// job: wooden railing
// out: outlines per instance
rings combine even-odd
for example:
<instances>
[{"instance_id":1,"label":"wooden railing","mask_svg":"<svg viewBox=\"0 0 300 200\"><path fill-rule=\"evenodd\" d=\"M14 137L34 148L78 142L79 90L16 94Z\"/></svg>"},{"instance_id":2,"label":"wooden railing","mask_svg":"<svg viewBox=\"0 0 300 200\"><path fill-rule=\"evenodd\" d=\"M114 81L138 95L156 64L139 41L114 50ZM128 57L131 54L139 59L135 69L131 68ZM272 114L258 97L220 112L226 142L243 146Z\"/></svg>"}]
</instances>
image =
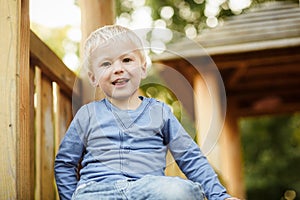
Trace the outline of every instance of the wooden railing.
<instances>
[{"instance_id":1,"label":"wooden railing","mask_svg":"<svg viewBox=\"0 0 300 200\"><path fill-rule=\"evenodd\" d=\"M36 200L48 200L59 199L57 194L54 177L54 160L61 140L71 120L76 109L76 105L80 105L79 87L74 87L74 83L78 83L75 85L80 85L76 75L66 67L63 63L31 30L30 39L30 68L31 66L30 86L32 89L34 97L34 107L32 108L34 119L32 119L32 126L34 126L34 145L35 143L34 166L34 194Z\"/></svg>"}]
</instances>

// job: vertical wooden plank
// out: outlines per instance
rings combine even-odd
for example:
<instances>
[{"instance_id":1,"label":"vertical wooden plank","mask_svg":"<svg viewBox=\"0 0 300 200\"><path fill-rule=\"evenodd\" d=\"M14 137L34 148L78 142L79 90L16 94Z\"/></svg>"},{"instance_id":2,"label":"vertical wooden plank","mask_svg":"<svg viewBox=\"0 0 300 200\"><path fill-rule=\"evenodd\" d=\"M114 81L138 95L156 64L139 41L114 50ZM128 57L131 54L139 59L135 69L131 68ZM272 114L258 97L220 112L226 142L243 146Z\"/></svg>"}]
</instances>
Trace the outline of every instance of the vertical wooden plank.
<instances>
[{"instance_id":1,"label":"vertical wooden plank","mask_svg":"<svg viewBox=\"0 0 300 200\"><path fill-rule=\"evenodd\" d=\"M1 97L0 118L0 127L1 131L0 138L1 143L0 148L1 153L0 158L1 165L0 168L0 175L1 179L0 184L0 199L32 199L32 180L31 155L30 126L30 122L29 73L29 39L28 35L29 27L29 17L28 0L1 1L0 6L0 41L1 45L0 52L0 59L2 64L0 66L0 93Z\"/></svg>"},{"instance_id":2,"label":"vertical wooden plank","mask_svg":"<svg viewBox=\"0 0 300 200\"><path fill-rule=\"evenodd\" d=\"M66 94L62 92L60 92L60 100L59 102L60 106L60 110L59 114L61 118L60 122L59 123L59 127L60 133L59 137L60 139L59 141L60 143L73 117L72 110L72 100L70 97L66 96Z\"/></svg>"},{"instance_id":3,"label":"vertical wooden plank","mask_svg":"<svg viewBox=\"0 0 300 200\"><path fill-rule=\"evenodd\" d=\"M60 129L59 122L62 120L60 114L60 110L61 108L60 103L61 99L60 94L60 86L55 82L52 83L53 89L53 103L54 121L54 142L54 160L58 151L60 142ZM56 186L55 177L54 177L55 193L55 199L59 199L59 196L58 191Z\"/></svg>"},{"instance_id":4,"label":"vertical wooden plank","mask_svg":"<svg viewBox=\"0 0 300 200\"><path fill-rule=\"evenodd\" d=\"M16 118L17 108L17 101L16 97L17 93L16 76L16 68L18 60L17 56L18 52L17 46L18 36L18 26L17 28L18 16L17 11L19 6L17 1L1 1L0 8L1 17L0 20L0 42L1 46L0 51L0 59L3 64L0 65L0 105L0 127L1 131L0 138L1 143L0 148L1 153L0 156L0 175L1 179L0 184L1 191L0 192L0 199L16 199L17 192L16 183L16 158L17 154L16 150L17 124Z\"/></svg>"},{"instance_id":5,"label":"vertical wooden plank","mask_svg":"<svg viewBox=\"0 0 300 200\"><path fill-rule=\"evenodd\" d=\"M52 83L53 87L53 103L54 121L54 128L55 126L54 133L54 146L55 150L54 151L54 155L56 155L58 151L60 140L60 127L59 125L61 120L64 120L62 119L61 118L60 111L61 107L60 104L61 98L60 93L60 89L59 85L55 82Z\"/></svg>"},{"instance_id":6,"label":"vertical wooden plank","mask_svg":"<svg viewBox=\"0 0 300 200\"><path fill-rule=\"evenodd\" d=\"M30 66L30 120L31 118L30 123L29 121L30 127L30 135L31 145L30 143L31 149L31 156L30 161L32 162L31 166L32 170L31 175L31 183L29 187L31 191L31 193L30 195L32 200L34 198L35 180L34 173L35 175L35 169L34 171L35 163L35 140L35 124L36 123L32 122L32 119L35 119L35 98L34 100L35 94L35 68L34 66Z\"/></svg>"},{"instance_id":7,"label":"vertical wooden plank","mask_svg":"<svg viewBox=\"0 0 300 200\"><path fill-rule=\"evenodd\" d=\"M18 43L19 55L18 53L19 59L17 65L17 81L18 86L17 95L17 107L18 105L17 123L19 123L19 127L17 141L17 199L33 199L33 171L33 139L32 141L33 133L29 130L32 130L33 123L30 123L30 109L33 105L32 98L30 95L30 68L29 61L30 53L29 55L30 35L29 8L29 0L19 0L18 3L20 7L17 11L19 14L18 34L20 34Z\"/></svg>"},{"instance_id":8,"label":"vertical wooden plank","mask_svg":"<svg viewBox=\"0 0 300 200\"><path fill-rule=\"evenodd\" d=\"M35 139L35 175L36 173L35 180L36 183L35 188L35 199L59 199L57 191L55 186L55 182L53 170L54 160L59 147L59 145L72 119L72 99L63 92L58 84L54 82L52 83L45 75L43 76L40 68L36 67L35 78L36 91L35 98L35 128L36 132Z\"/></svg>"},{"instance_id":9,"label":"vertical wooden plank","mask_svg":"<svg viewBox=\"0 0 300 200\"><path fill-rule=\"evenodd\" d=\"M41 100L42 99L41 72L40 68L36 67L35 68L35 119L34 117L35 123L35 185L34 196L36 200L41 199L41 148L41 137L42 133L41 126L41 117L42 113Z\"/></svg>"},{"instance_id":10,"label":"vertical wooden plank","mask_svg":"<svg viewBox=\"0 0 300 200\"><path fill-rule=\"evenodd\" d=\"M41 170L41 195L42 199L47 200L51 200L55 199L54 178L54 169L53 171L54 165L54 128L53 105L52 81L47 78L46 76L42 75L42 91L41 89L42 97L41 106L42 110L41 121L41 128L42 132L41 137L41 159L42 163Z\"/></svg>"}]
</instances>

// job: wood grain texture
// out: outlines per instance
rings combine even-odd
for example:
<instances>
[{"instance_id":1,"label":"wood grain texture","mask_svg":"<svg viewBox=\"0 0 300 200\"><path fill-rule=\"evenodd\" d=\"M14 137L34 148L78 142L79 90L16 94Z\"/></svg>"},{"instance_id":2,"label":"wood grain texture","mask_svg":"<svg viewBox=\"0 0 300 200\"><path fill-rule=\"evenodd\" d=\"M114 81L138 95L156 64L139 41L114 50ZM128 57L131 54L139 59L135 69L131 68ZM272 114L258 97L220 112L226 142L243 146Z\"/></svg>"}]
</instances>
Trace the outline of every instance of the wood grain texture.
<instances>
[{"instance_id":1,"label":"wood grain texture","mask_svg":"<svg viewBox=\"0 0 300 200\"><path fill-rule=\"evenodd\" d=\"M0 41L1 45L0 55L0 59L2 63L0 67L0 91L1 99L0 118L1 122L0 127L2 132L0 137L1 145L0 149L2 153L0 157L1 164L0 171L1 179L0 186L1 190L0 195L0 199L33 199L33 169L31 164L32 158L31 134L30 113L31 115L30 106L31 102L30 93L30 86L29 47L29 4L28 0L19 1L1 1L0 8L1 17L0 20L0 33L1 37Z\"/></svg>"},{"instance_id":2,"label":"wood grain texture","mask_svg":"<svg viewBox=\"0 0 300 200\"><path fill-rule=\"evenodd\" d=\"M43 199L55 199L54 178L54 134L55 136L54 129L54 125L53 104L52 81L48 79L43 75L41 83L42 87L41 94L42 94L41 99L41 107L42 111L41 118L41 172L41 195Z\"/></svg>"}]
</instances>

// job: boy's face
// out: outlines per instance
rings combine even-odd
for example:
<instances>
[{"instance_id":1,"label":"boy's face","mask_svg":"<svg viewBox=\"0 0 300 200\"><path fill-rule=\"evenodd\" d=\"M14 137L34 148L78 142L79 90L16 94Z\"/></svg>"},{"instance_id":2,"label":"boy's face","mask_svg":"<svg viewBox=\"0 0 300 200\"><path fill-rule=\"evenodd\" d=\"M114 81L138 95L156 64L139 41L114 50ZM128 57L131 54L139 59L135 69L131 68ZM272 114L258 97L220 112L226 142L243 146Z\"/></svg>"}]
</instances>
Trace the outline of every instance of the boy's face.
<instances>
[{"instance_id":1,"label":"boy's face","mask_svg":"<svg viewBox=\"0 0 300 200\"><path fill-rule=\"evenodd\" d=\"M89 72L89 77L92 83L96 87L100 87L103 91L107 97L116 100L128 100L133 97L138 97L138 90L140 83L141 79L146 77L146 65L143 61L141 53L133 43L129 41L109 41L99 46L92 52L91 57L92 72Z\"/></svg>"}]
</instances>

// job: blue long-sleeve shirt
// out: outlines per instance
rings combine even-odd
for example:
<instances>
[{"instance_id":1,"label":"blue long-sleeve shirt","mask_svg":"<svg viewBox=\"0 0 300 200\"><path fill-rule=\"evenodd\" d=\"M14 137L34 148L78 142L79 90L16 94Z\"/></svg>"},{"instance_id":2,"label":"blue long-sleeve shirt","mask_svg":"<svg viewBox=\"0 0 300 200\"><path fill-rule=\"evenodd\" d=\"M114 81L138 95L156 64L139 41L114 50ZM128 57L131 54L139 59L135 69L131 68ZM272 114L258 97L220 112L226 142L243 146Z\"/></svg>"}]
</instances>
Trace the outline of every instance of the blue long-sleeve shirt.
<instances>
[{"instance_id":1,"label":"blue long-sleeve shirt","mask_svg":"<svg viewBox=\"0 0 300 200\"><path fill-rule=\"evenodd\" d=\"M230 197L226 192L225 188L220 184L216 174L197 145L184 129L166 104L151 98L142 97L142 104L135 110L121 110L114 106L106 99L100 101L96 101L82 106L76 114L70 125L62 142L58 153L55 160L55 174L57 186L61 199L70 199L77 186L91 181L102 182L112 182L124 179L138 179L148 174L152 175L163 176L166 165L166 154L169 149L180 168L190 180L197 182L201 184L208 199L224 199ZM77 167L82 157L80 173L80 179L77 181Z\"/></svg>"}]
</instances>

